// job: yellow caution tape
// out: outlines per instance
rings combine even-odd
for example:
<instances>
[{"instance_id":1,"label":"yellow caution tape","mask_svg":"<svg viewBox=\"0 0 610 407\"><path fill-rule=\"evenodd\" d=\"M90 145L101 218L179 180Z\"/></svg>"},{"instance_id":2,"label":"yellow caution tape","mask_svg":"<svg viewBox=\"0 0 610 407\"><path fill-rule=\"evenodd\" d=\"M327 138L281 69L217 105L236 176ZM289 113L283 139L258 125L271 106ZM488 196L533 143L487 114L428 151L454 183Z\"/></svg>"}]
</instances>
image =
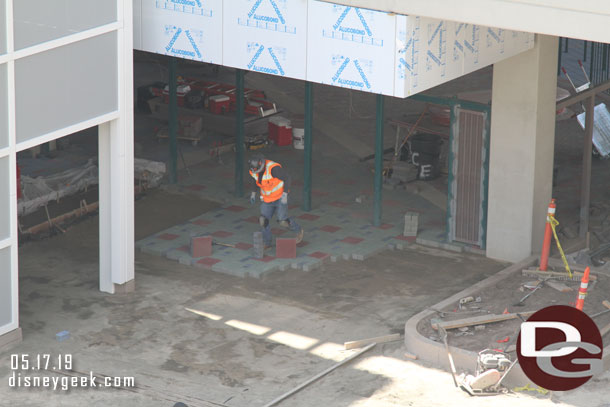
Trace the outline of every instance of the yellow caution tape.
<instances>
[{"instance_id":1,"label":"yellow caution tape","mask_svg":"<svg viewBox=\"0 0 610 407\"><path fill-rule=\"evenodd\" d=\"M543 395L546 395L549 391L539 386L535 387L531 387L529 382L528 384L524 385L526 386L512 388L514 392L531 391L535 391Z\"/></svg>"},{"instance_id":2,"label":"yellow caution tape","mask_svg":"<svg viewBox=\"0 0 610 407\"><path fill-rule=\"evenodd\" d=\"M557 247L560 253L566 270L570 278L574 277L573 276L561 245L557 235L556 228L556 226L560 224L559 223L555 218L554 216L549 216L551 226Z\"/></svg>"}]
</instances>

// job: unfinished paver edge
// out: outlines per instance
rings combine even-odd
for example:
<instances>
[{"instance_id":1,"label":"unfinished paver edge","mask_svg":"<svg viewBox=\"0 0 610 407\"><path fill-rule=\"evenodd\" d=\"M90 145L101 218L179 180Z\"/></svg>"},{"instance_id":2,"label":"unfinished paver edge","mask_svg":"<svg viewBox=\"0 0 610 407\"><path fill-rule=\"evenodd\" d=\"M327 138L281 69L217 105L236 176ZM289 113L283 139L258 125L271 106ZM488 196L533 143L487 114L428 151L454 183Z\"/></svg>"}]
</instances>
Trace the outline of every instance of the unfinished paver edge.
<instances>
[{"instance_id":1,"label":"unfinished paver edge","mask_svg":"<svg viewBox=\"0 0 610 407\"><path fill-rule=\"evenodd\" d=\"M448 306L457 302L462 298L474 294L484 288L494 285L527 267L534 265L537 261L537 256L532 256L513 264L491 276L467 288L415 315L408 320L405 325L405 345L408 352L416 355L421 360L431 363L436 366L440 366L447 370L450 368L446 350L443 343L433 341L417 332L417 326L420 321L435 313L431 308L442 310ZM457 369L462 370L475 371L478 353L455 347L449 346L453 358ZM517 364L503 382L510 387L524 385L531 382Z\"/></svg>"}]
</instances>

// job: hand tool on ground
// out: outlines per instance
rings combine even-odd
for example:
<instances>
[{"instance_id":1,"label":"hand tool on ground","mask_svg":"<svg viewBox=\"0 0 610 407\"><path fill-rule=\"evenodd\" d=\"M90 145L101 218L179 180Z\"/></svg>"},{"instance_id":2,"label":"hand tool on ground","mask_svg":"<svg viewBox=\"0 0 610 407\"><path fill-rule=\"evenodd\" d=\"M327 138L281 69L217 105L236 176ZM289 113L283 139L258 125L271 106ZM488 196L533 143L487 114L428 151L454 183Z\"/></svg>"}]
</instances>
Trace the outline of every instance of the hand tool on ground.
<instances>
[{"instance_id":1,"label":"hand tool on ground","mask_svg":"<svg viewBox=\"0 0 610 407\"><path fill-rule=\"evenodd\" d=\"M212 243L213 245L217 245L227 247L236 248L237 246L233 244L229 244L213 241Z\"/></svg>"},{"instance_id":2,"label":"hand tool on ground","mask_svg":"<svg viewBox=\"0 0 610 407\"><path fill-rule=\"evenodd\" d=\"M512 305L515 306L523 306L526 299L532 295L544 285L544 281L543 280L540 284L529 293L524 296L520 301Z\"/></svg>"},{"instance_id":3,"label":"hand tool on ground","mask_svg":"<svg viewBox=\"0 0 610 407\"><path fill-rule=\"evenodd\" d=\"M447 332L444 328L440 327L439 326L439 331L443 340L447 353L450 364L452 376L455 387L458 387L458 383L456 378L456 374L457 374L453 358L450 352L447 339Z\"/></svg>"}]
</instances>

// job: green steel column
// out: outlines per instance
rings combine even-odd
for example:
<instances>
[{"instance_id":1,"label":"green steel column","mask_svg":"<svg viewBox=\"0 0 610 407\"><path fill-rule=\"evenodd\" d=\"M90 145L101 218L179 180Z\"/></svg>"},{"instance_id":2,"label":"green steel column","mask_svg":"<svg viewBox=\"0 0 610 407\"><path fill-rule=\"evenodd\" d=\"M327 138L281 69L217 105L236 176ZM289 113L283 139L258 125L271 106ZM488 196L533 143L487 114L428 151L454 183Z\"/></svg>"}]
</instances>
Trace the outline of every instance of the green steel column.
<instances>
[{"instance_id":1,"label":"green steel column","mask_svg":"<svg viewBox=\"0 0 610 407\"><path fill-rule=\"evenodd\" d=\"M313 128L313 83L309 82L305 82L305 100L304 147L304 177L303 196L302 209L305 211L311 211L312 176L312 146L313 142L312 138Z\"/></svg>"},{"instance_id":2,"label":"green steel column","mask_svg":"<svg viewBox=\"0 0 610 407\"><path fill-rule=\"evenodd\" d=\"M170 57L169 64L169 137L170 153L169 184L177 184L177 139L178 123L177 100L177 61L175 57Z\"/></svg>"},{"instance_id":3,"label":"green steel column","mask_svg":"<svg viewBox=\"0 0 610 407\"><path fill-rule=\"evenodd\" d=\"M238 197L242 197L244 193L244 175L245 151L244 128L244 71L240 69L236 69L236 106L237 110L236 117L236 135L235 180L235 195Z\"/></svg>"},{"instance_id":4,"label":"green steel column","mask_svg":"<svg viewBox=\"0 0 610 407\"><path fill-rule=\"evenodd\" d=\"M375 149L375 163L374 186L374 213L373 226L381 226L382 208L382 194L383 172L383 145L384 139L383 135L384 125L384 96L380 94L377 95L376 112L376 126Z\"/></svg>"}]
</instances>

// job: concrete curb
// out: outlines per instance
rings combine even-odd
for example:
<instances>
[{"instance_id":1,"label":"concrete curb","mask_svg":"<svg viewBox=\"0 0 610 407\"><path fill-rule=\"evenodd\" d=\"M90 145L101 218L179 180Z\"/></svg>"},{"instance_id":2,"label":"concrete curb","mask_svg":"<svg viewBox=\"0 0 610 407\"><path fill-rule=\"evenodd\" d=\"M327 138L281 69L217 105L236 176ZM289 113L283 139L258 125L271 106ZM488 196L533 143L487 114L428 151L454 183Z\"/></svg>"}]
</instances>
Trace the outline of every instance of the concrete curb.
<instances>
[{"instance_id":1,"label":"concrete curb","mask_svg":"<svg viewBox=\"0 0 610 407\"><path fill-rule=\"evenodd\" d=\"M415 355L422 360L449 370L450 368L446 350L443 343L435 342L420 334L416 329L420 321L436 313L428 308L412 317L405 323L405 344L407 351ZM527 267L534 265L537 261L537 256L531 256L504 269L492 276L475 284L440 302L431 307L441 310L452 304L458 302L460 298L475 294L486 287L494 285ZM458 372L465 370L473 372L476 367L478 353L455 347L449 346L453 358ZM517 363L503 382L509 387L521 386L532 382L525 375ZM607 363L610 364L610 357Z\"/></svg>"}]
</instances>

